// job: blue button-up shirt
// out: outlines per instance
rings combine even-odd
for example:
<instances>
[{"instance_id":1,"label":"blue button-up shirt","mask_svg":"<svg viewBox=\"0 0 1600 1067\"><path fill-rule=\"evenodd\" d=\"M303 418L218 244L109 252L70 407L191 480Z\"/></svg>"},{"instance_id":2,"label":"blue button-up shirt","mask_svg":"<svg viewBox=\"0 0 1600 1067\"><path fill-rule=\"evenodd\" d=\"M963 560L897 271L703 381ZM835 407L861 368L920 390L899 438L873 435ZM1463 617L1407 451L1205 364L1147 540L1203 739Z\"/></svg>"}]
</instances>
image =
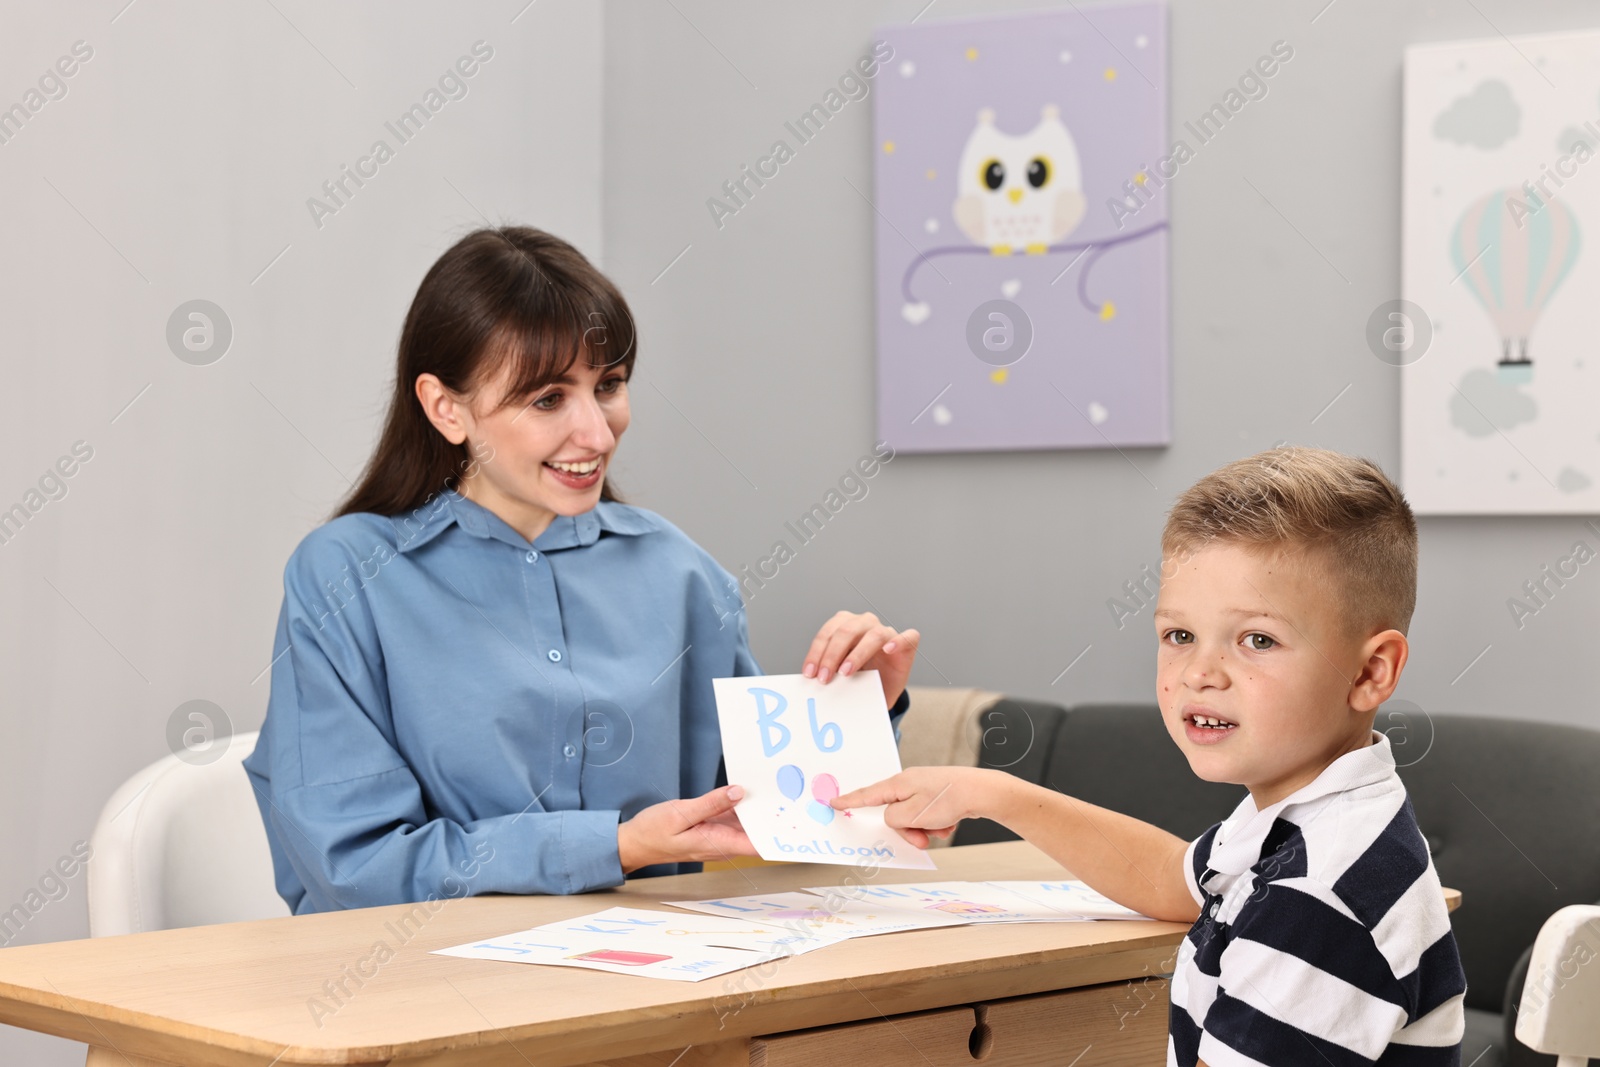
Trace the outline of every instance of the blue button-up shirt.
<instances>
[{"instance_id":1,"label":"blue button-up shirt","mask_svg":"<svg viewBox=\"0 0 1600 1067\"><path fill-rule=\"evenodd\" d=\"M736 580L673 524L649 511L607 501L578 516L558 517L531 543L490 510L448 491L408 514L390 517L367 513L344 515L307 534L288 561L275 640L268 709L257 746L244 763L264 818L279 892L295 914L487 893L576 893L622 884L616 827L642 809L664 800L697 796L725 781L711 678L758 675ZM696 863L641 867L634 877L698 870ZM909 702L903 694L890 714L896 724Z\"/></svg>"}]
</instances>

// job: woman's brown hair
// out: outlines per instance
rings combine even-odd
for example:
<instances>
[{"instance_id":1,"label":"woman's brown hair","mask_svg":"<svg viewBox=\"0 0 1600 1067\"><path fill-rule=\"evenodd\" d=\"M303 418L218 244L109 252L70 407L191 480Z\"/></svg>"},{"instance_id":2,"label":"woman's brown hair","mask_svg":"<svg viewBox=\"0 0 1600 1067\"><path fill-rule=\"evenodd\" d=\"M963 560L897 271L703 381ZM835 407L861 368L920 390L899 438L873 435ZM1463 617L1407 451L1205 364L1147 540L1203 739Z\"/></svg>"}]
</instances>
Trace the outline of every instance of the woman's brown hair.
<instances>
[{"instance_id":1,"label":"woman's brown hair","mask_svg":"<svg viewBox=\"0 0 1600 1067\"><path fill-rule=\"evenodd\" d=\"M379 443L356 485L331 517L362 511L391 516L415 509L455 483L473 462L467 442L452 444L432 425L414 391L418 375L431 372L449 389L464 396L497 379L510 363L509 385L499 407L533 396L582 357L593 367L617 366L630 378L635 360L636 325L625 300L615 286L569 243L533 227L507 226L473 231L446 251L426 274L410 306L400 338L393 393ZM602 484L601 500L618 500L608 480Z\"/></svg>"}]
</instances>

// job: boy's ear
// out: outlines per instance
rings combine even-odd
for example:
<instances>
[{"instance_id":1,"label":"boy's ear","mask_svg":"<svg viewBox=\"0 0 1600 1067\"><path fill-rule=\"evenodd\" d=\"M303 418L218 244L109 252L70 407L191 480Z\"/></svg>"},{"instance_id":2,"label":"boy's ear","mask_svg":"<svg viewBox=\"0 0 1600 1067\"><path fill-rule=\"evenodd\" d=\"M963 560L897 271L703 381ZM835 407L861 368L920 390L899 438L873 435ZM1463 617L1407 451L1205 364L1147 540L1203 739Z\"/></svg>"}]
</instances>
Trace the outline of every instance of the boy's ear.
<instances>
[{"instance_id":1,"label":"boy's ear","mask_svg":"<svg viewBox=\"0 0 1600 1067\"><path fill-rule=\"evenodd\" d=\"M1408 658L1409 648L1407 637L1397 630L1389 629L1374 635L1361 645L1363 658L1351 687L1348 701L1351 708L1363 712L1373 712L1393 695Z\"/></svg>"}]
</instances>

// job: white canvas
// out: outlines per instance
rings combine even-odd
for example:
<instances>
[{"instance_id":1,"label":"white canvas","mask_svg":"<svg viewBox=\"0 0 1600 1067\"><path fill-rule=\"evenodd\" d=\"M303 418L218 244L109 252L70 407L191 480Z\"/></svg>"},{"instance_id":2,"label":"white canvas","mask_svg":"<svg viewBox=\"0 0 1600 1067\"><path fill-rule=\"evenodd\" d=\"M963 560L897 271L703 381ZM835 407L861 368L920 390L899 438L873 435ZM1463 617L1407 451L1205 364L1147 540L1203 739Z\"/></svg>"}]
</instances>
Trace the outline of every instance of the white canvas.
<instances>
[{"instance_id":1,"label":"white canvas","mask_svg":"<svg viewBox=\"0 0 1600 1067\"><path fill-rule=\"evenodd\" d=\"M1402 376L1402 487L1416 511L1426 514L1586 513L1600 511L1600 431L1593 414L1600 399L1600 359L1593 354L1595 295L1600 279L1600 159L1600 31L1432 44L1407 49L1404 86L1403 295L1421 314L1399 309L1400 318L1369 324L1369 343L1387 337L1391 343L1374 348Z\"/></svg>"}]
</instances>

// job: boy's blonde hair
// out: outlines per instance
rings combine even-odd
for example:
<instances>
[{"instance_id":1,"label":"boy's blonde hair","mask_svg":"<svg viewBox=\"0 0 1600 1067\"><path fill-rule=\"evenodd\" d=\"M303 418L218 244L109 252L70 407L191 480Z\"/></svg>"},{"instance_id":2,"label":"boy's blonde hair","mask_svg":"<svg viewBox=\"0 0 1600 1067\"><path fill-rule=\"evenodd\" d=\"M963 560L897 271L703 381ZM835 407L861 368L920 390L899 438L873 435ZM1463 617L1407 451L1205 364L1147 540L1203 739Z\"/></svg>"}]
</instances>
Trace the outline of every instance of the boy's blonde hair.
<instances>
[{"instance_id":1,"label":"boy's blonde hair","mask_svg":"<svg viewBox=\"0 0 1600 1067\"><path fill-rule=\"evenodd\" d=\"M1415 605L1417 580L1417 531L1413 513L1399 490L1372 461L1322 449L1282 445L1233 462L1203 477L1180 496L1170 511L1162 536L1163 557L1187 556L1214 542L1265 550L1307 550L1319 556L1336 586L1346 626L1362 636L1392 628L1406 634Z\"/></svg>"}]
</instances>

